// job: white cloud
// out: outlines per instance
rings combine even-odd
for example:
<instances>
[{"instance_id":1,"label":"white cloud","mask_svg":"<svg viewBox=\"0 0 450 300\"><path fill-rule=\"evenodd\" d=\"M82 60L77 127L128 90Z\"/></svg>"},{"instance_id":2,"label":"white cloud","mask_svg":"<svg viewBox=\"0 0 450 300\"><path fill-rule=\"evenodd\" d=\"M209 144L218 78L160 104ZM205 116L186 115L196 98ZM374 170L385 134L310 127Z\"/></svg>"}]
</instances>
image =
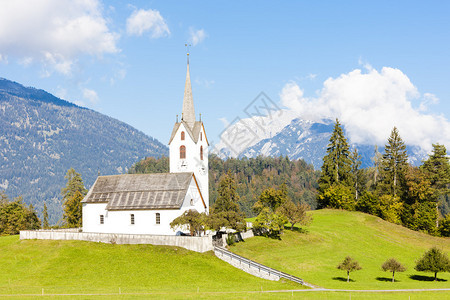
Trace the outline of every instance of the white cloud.
<instances>
[{"instance_id":1,"label":"white cloud","mask_svg":"<svg viewBox=\"0 0 450 300\"><path fill-rule=\"evenodd\" d=\"M199 85L206 87L204 88L209 88L213 86L215 83L215 81L214 80L202 79L195 79L195 83Z\"/></svg>"},{"instance_id":2,"label":"white cloud","mask_svg":"<svg viewBox=\"0 0 450 300\"><path fill-rule=\"evenodd\" d=\"M99 98L96 92L96 91L89 89L85 88L84 87L82 91L83 95L83 98L87 99L90 103L95 104L98 102Z\"/></svg>"},{"instance_id":3,"label":"white cloud","mask_svg":"<svg viewBox=\"0 0 450 300\"><path fill-rule=\"evenodd\" d=\"M7 57L3 55L0 53L0 63L8 64L8 62Z\"/></svg>"},{"instance_id":4,"label":"white cloud","mask_svg":"<svg viewBox=\"0 0 450 300\"><path fill-rule=\"evenodd\" d=\"M190 27L189 30L189 36L190 34L189 40L192 45L195 46L203 41L207 36L207 34L204 29L195 30L193 27Z\"/></svg>"},{"instance_id":5,"label":"white cloud","mask_svg":"<svg viewBox=\"0 0 450 300\"><path fill-rule=\"evenodd\" d=\"M118 34L111 32L108 27L106 19L102 16L101 5L98 0L36 0L32 1L24 0L17 0L13 1L0 1L0 53L18 58L20 63L29 60L42 62L46 69L50 67L55 71L65 74L70 74L74 62L78 56L85 55L99 56L106 53L115 53L119 51L116 45ZM49 69L43 73L52 74Z\"/></svg>"},{"instance_id":6,"label":"white cloud","mask_svg":"<svg viewBox=\"0 0 450 300\"><path fill-rule=\"evenodd\" d=\"M310 98L304 97L304 93L296 83L292 82L287 83L281 91L280 96L283 105L294 111L304 119L317 120L324 118L338 118L345 127L352 143L379 144L385 144L388 137L393 127L397 127L403 140L408 144L419 146L426 151L430 150L432 143L438 142L442 144L450 145L450 122L442 116L423 113L427 105L439 102L435 95L427 93L421 95L405 74L397 69L385 67L379 72L366 63L366 72L357 69L336 78L330 78L325 81L322 88L317 97ZM413 108L412 100L422 100L421 107Z\"/></svg>"},{"instance_id":7,"label":"white cloud","mask_svg":"<svg viewBox=\"0 0 450 300\"><path fill-rule=\"evenodd\" d=\"M127 20L127 24L126 26L128 35L142 36L144 33L149 32L151 38L158 38L170 35L170 31L164 19L161 15L159 11L150 9L146 10L141 9L139 10L135 10Z\"/></svg>"}]
</instances>

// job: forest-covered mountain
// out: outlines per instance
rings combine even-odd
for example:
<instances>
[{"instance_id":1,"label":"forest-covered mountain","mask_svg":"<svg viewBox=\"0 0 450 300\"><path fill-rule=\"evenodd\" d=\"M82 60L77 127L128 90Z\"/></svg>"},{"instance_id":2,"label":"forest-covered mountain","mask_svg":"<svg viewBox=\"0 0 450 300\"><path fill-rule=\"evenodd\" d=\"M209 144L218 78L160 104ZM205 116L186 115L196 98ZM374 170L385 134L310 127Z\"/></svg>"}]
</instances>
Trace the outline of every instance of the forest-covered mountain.
<instances>
[{"instance_id":1,"label":"forest-covered mountain","mask_svg":"<svg viewBox=\"0 0 450 300\"><path fill-rule=\"evenodd\" d=\"M116 174L125 173L132 164L144 157L156 157L169 154L165 145L130 126L117 120L58 98L42 90L26 87L14 82L0 78L0 190L4 190L10 198L23 196L25 203L33 204L38 214L42 213L43 203L47 203L52 223L58 221L62 214L60 190L65 184L64 174L71 167L81 173L86 187L92 185L98 173L105 174Z\"/></svg>"},{"instance_id":2,"label":"forest-covered mountain","mask_svg":"<svg viewBox=\"0 0 450 300\"><path fill-rule=\"evenodd\" d=\"M289 197L296 203L301 202L309 204L314 210L317 205L316 199L318 183L317 182L320 175L320 171L315 171L312 165L307 163L303 160L291 160L287 157L228 158L226 161L213 154L209 156L209 181L210 205L213 205L218 196L219 181L223 175L230 171L236 182L236 191L240 198L238 204L247 217L253 217L255 213L252 208L260 195L264 190L271 187L278 188L284 183L287 185ZM130 168L129 173L133 174L169 172L169 158L163 157L156 159L150 157L138 162Z\"/></svg>"}]
</instances>

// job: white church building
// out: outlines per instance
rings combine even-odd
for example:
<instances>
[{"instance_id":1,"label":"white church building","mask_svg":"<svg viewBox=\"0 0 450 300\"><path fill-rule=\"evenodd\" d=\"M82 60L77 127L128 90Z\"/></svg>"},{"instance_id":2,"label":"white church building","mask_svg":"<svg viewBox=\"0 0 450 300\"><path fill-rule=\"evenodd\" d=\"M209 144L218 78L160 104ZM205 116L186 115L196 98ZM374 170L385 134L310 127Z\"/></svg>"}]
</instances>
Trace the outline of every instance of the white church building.
<instances>
[{"instance_id":1,"label":"white church building","mask_svg":"<svg viewBox=\"0 0 450 300\"><path fill-rule=\"evenodd\" d=\"M82 201L83 232L112 233L140 234L175 235L178 229L171 229L169 223L189 209L209 213L208 168L208 141L202 120L196 120L191 86L188 53L187 70L181 121L175 123L169 142L170 160L170 173L140 174L131 174L104 176L99 176Z\"/></svg>"}]
</instances>

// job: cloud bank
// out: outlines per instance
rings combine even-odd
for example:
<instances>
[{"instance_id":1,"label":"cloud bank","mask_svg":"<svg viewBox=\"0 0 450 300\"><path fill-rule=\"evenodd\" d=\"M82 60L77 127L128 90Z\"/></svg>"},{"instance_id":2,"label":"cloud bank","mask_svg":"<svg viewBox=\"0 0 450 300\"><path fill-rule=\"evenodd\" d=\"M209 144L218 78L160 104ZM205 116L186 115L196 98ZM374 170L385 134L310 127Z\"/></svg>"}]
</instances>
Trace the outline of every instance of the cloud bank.
<instances>
[{"instance_id":1,"label":"cloud bank","mask_svg":"<svg viewBox=\"0 0 450 300\"><path fill-rule=\"evenodd\" d=\"M170 35L170 31L164 19L161 15L159 11L150 9L148 10L138 9L140 10L135 10L127 20L127 34L133 36L141 36L145 33L148 33L151 38L158 38Z\"/></svg>"},{"instance_id":2,"label":"cloud bank","mask_svg":"<svg viewBox=\"0 0 450 300\"><path fill-rule=\"evenodd\" d=\"M357 69L336 78L330 78L325 81L317 97L305 97L302 89L294 82L287 83L283 88L280 94L281 103L302 118L316 121L325 118L338 118L345 127L351 143L374 144L384 145L394 125L398 128L401 136L406 144L418 146L427 151L431 149L433 143L441 143L450 148L450 123L445 117L426 113L428 105L435 104L439 101L435 95L428 93L421 94L402 71L394 68L384 67L379 71L369 67L364 71ZM413 101L420 101L420 105L416 109L413 105Z\"/></svg>"},{"instance_id":3,"label":"cloud bank","mask_svg":"<svg viewBox=\"0 0 450 300\"><path fill-rule=\"evenodd\" d=\"M43 63L47 75L54 71L67 75L71 72L74 62L78 56L85 55L101 56L106 53L115 53L119 51L116 45L119 35L109 30L107 20L103 17L100 3L96 0L91 1L79 0L16 0L12 1L0 1L0 57L15 57L25 65L37 61Z\"/></svg>"}]
</instances>

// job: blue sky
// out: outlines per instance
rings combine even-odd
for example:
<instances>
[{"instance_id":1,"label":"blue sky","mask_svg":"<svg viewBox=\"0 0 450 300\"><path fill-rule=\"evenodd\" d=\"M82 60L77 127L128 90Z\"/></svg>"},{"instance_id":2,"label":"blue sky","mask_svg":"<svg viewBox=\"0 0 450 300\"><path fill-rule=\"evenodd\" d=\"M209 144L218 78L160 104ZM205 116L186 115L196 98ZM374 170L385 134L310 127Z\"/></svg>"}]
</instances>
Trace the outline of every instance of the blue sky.
<instances>
[{"instance_id":1,"label":"blue sky","mask_svg":"<svg viewBox=\"0 0 450 300\"><path fill-rule=\"evenodd\" d=\"M450 1L294 1L285 2L263 1L78 1L58 0L14 1L2 0L0 4L0 76L26 85L44 89L58 96L126 122L167 144L176 115L181 113L186 67L186 41L191 43L191 75L196 112L201 113L211 142L217 143L226 122L243 115L243 110L262 90L280 106L297 112L301 118L309 106L316 116L342 118L354 142L378 142L389 134L392 125L397 125L406 142L419 145L426 135L433 135L426 143L437 142L445 143L450 140ZM395 110L387 117L379 118L384 108ZM369 118L372 127L363 128L364 118Z\"/></svg>"}]
</instances>

